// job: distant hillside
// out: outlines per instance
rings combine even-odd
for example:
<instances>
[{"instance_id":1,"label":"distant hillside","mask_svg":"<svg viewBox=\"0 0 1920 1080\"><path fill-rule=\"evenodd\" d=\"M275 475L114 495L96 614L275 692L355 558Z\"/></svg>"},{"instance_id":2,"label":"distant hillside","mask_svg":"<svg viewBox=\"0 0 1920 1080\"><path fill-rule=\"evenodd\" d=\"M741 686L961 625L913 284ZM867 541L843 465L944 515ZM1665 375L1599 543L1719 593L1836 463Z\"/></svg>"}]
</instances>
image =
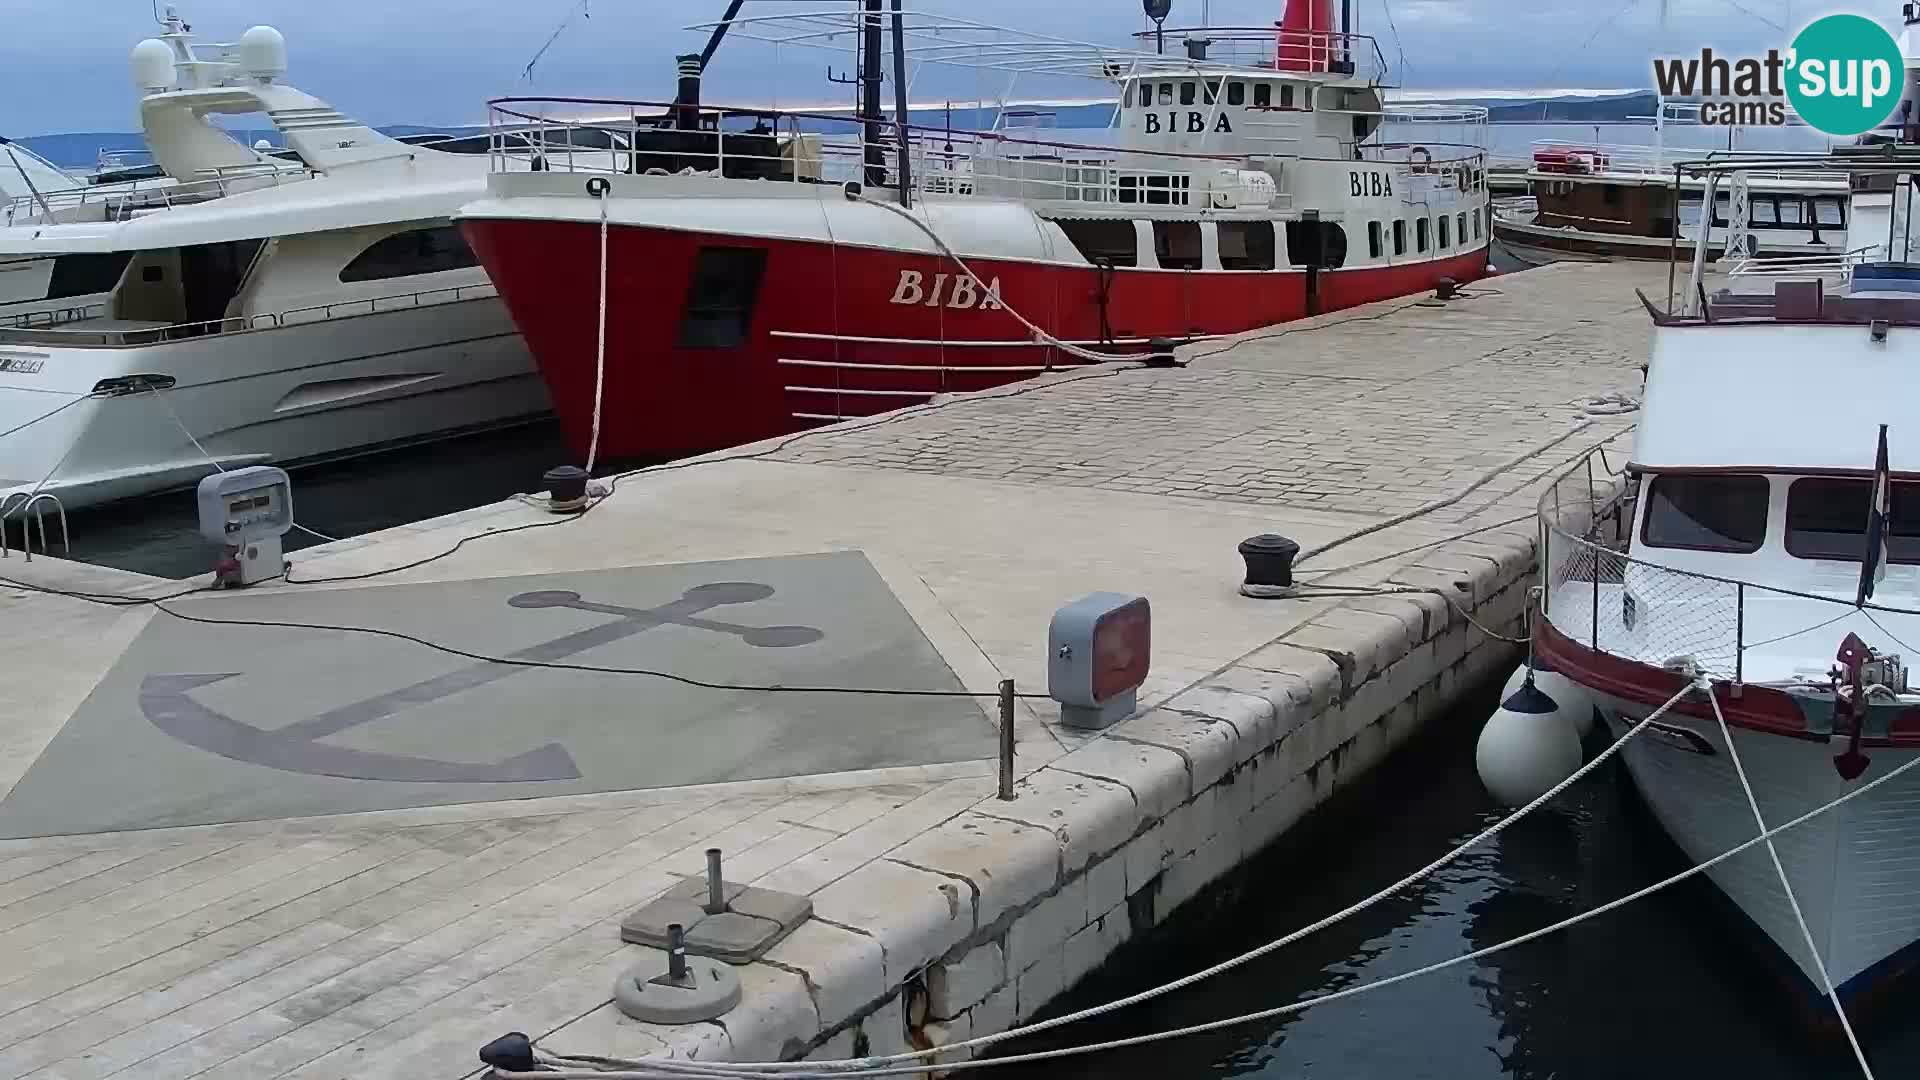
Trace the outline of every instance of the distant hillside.
<instances>
[{"instance_id":1,"label":"distant hillside","mask_svg":"<svg viewBox=\"0 0 1920 1080\"><path fill-rule=\"evenodd\" d=\"M1603 97L1574 96L1522 101L1510 98L1456 99L1451 103L1485 105L1492 123L1606 123L1651 116L1658 104L1654 93L1644 93ZM142 135L131 132L81 132L27 137L16 140L56 165L82 171L94 169L100 152L144 151ZM1071 129L1100 128L1111 124L1112 102L1066 102L1016 108L1030 115L1011 121L1013 126L1039 125ZM999 109L955 107L950 110L936 106L916 106L911 109L914 123L935 129L950 123L957 131L993 127ZM454 135L476 134L485 129L477 127L402 125L378 128L394 137L435 133ZM271 129L232 131L235 137L249 143L264 138L278 145L278 134Z\"/></svg>"}]
</instances>

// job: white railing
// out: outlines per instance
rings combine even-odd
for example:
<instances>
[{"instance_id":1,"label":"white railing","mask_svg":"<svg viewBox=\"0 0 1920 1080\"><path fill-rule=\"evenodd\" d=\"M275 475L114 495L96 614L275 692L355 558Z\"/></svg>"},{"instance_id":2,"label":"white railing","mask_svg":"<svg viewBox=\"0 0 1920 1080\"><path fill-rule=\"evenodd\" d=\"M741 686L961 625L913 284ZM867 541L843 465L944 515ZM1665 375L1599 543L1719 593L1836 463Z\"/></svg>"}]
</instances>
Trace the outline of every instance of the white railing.
<instances>
[{"instance_id":1,"label":"white railing","mask_svg":"<svg viewBox=\"0 0 1920 1080\"><path fill-rule=\"evenodd\" d=\"M1163 64L1176 64L1193 59L1203 63L1257 71L1281 71L1349 77L1378 85L1390 85L1395 75L1374 38L1367 35L1311 30L1282 30L1271 24L1264 26L1231 26L1175 27L1137 32L1133 35L1147 53L1165 45ZM1190 55L1188 42L1204 43L1197 58ZM1144 74L1159 74L1149 60L1140 62Z\"/></svg>"},{"instance_id":2,"label":"white railing","mask_svg":"<svg viewBox=\"0 0 1920 1080\"><path fill-rule=\"evenodd\" d=\"M177 205L203 202L243 190L311 178L312 171L299 165L252 165L215 171L215 175L183 182L170 177L147 178L121 183L108 183L12 197L0 205L0 225L34 225L83 221L120 221L142 211L167 209Z\"/></svg>"},{"instance_id":3,"label":"white railing","mask_svg":"<svg viewBox=\"0 0 1920 1080\"><path fill-rule=\"evenodd\" d=\"M1846 181L1830 173L1808 170L1761 168L1768 159L1780 156L1759 152L1735 151L1713 151L1691 148L1624 144L1609 144L1550 139L1534 141L1528 163L1532 172L1545 176L1608 176L1660 178L1672 183L1676 163L1708 160L1734 162L1753 161L1757 166L1746 172L1751 179L1787 182L1815 187L1833 187L1844 190Z\"/></svg>"},{"instance_id":4,"label":"white railing","mask_svg":"<svg viewBox=\"0 0 1920 1080\"><path fill-rule=\"evenodd\" d=\"M18 316L12 325L0 325L0 344L23 343L86 347L124 347L154 344L192 337L270 329L496 297L498 292L490 282L348 300L211 320L128 328L88 328L86 320L103 317L109 312L105 304ZM64 314L75 316L69 319L42 318Z\"/></svg>"},{"instance_id":5,"label":"white railing","mask_svg":"<svg viewBox=\"0 0 1920 1080\"><path fill-rule=\"evenodd\" d=\"M1880 245L1869 245L1845 251L1815 255L1762 257L1742 254L1731 259L1721 258L1719 268L1730 276L1763 277L1836 275L1842 282L1850 279L1853 268L1864 263L1876 261L1882 258Z\"/></svg>"}]
</instances>

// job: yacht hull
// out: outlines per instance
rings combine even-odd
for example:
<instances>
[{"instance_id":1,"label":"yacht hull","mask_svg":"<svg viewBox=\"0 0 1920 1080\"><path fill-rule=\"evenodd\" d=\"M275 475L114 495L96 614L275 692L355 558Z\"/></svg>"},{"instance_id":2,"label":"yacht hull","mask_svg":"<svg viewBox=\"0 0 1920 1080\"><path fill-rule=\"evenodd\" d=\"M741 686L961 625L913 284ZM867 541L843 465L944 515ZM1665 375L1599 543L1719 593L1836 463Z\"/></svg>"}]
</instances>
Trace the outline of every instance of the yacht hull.
<instances>
[{"instance_id":1,"label":"yacht hull","mask_svg":"<svg viewBox=\"0 0 1920 1080\"><path fill-rule=\"evenodd\" d=\"M0 499L13 492L50 491L69 509L187 486L218 467L263 463L294 464L538 416L548 410L548 395L500 300L485 296L451 302L166 340L160 334L13 334L0 348L0 432L8 432L0 460ZM138 385L169 385L163 390L119 389L134 375Z\"/></svg>"}]
</instances>

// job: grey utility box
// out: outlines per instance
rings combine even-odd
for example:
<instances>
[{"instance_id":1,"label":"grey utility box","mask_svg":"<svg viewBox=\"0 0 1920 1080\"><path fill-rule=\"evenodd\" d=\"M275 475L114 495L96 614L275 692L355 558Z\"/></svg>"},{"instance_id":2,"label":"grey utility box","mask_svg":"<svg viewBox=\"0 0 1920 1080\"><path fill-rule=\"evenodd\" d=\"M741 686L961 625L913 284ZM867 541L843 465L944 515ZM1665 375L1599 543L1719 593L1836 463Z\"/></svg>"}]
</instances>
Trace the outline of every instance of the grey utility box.
<instances>
[{"instance_id":1,"label":"grey utility box","mask_svg":"<svg viewBox=\"0 0 1920 1080\"><path fill-rule=\"evenodd\" d=\"M1145 596L1099 591L1058 609L1051 620L1048 644L1048 692L1061 706L1061 722L1075 727L1104 728L1133 713L1137 702L1137 690L1147 675L1150 657L1150 606Z\"/></svg>"}]
</instances>

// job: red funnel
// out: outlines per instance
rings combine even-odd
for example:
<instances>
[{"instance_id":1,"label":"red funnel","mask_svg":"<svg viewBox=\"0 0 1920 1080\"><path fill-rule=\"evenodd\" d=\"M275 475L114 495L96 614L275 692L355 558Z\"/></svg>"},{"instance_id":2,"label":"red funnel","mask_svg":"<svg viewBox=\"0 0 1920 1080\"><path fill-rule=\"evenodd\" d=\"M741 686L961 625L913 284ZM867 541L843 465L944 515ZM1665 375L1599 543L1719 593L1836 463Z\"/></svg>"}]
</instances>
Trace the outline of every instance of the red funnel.
<instances>
[{"instance_id":1,"label":"red funnel","mask_svg":"<svg viewBox=\"0 0 1920 1080\"><path fill-rule=\"evenodd\" d=\"M1282 70L1323 72L1329 70L1329 62L1335 54L1339 43L1331 11L1331 0L1288 0L1283 18L1279 25L1275 68Z\"/></svg>"}]
</instances>

